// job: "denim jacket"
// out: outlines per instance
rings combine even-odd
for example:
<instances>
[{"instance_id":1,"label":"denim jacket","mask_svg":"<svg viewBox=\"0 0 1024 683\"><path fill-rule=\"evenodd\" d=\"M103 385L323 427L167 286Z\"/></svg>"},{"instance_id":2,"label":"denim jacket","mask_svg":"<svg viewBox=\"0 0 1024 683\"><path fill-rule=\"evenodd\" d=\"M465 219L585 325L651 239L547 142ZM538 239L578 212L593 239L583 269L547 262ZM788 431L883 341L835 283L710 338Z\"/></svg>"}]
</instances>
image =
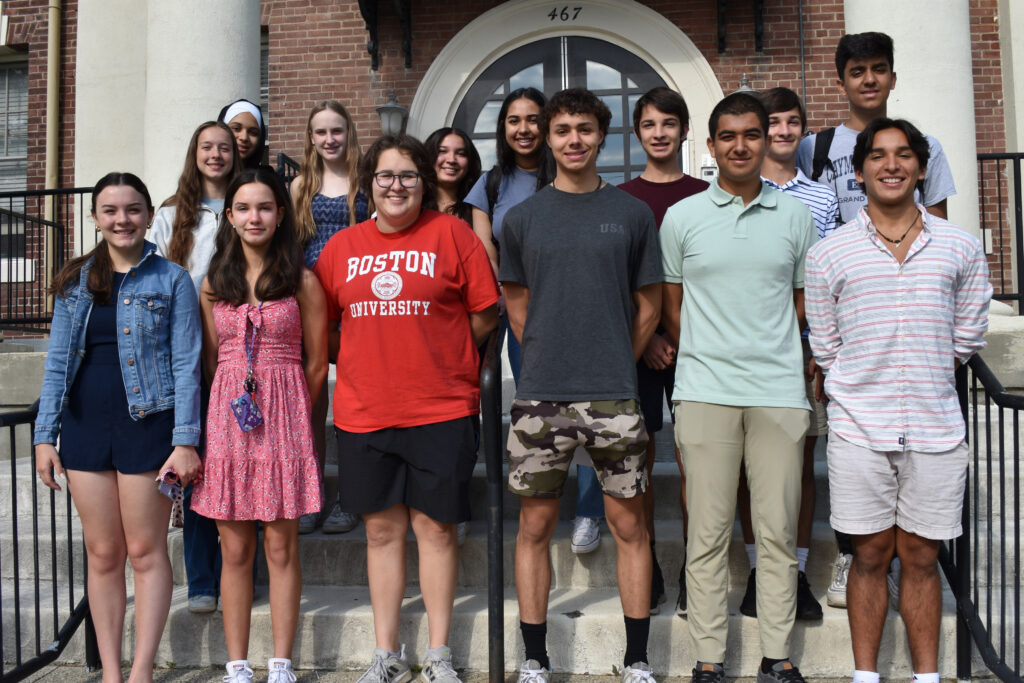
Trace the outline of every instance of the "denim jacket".
<instances>
[{"instance_id":1,"label":"denim jacket","mask_svg":"<svg viewBox=\"0 0 1024 683\"><path fill-rule=\"evenodd\" d=\"M200 366L201 328L198 299L188 271L157 254L155 245L146 241L142 259L125 277L119 291L111 295L117 305L118 353L130 416L137 421L150 413L173 409L175 414L172 444L198 446L200 437ZM82 267L79 283L55 299L49 344L33 443L56 443L62 410L69 402L69 393L86 352L86 331L94 297L87 289L87 278L93 262L90 258Z\"/></svg>"}]
</instances>

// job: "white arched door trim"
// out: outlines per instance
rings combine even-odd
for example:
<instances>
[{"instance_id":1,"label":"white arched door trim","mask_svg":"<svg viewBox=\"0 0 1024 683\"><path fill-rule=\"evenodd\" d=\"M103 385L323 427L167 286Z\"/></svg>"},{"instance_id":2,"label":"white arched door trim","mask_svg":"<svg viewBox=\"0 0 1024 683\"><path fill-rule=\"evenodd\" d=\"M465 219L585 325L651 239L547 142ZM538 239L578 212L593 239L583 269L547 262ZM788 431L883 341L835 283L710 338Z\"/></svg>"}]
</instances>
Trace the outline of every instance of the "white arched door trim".
<instances>
[{"instance_id":1,"label":"white arched door trim","mask_svg":"<svg viewBox=\"0 0 1024 683\"><path fill-rule=\"evenodd\" d=\"M509 51L540 39L565 35L593 37L621 46L648 62L670 87L682 93L690 111L691 168L699 168L700 154L705 148L703 142L707 137L707 118L715 104L723 97L723 91L710 65L693 42L664 16L632 0L577 0L565 7L565 14L559 6L553 20L551 0L513 0L495 7L468 24L452 38L435 59L420 82L410 108L408 133L423 138L438 127L449 125L466 92L483 70Z\"/></svg>"}]
</instances>

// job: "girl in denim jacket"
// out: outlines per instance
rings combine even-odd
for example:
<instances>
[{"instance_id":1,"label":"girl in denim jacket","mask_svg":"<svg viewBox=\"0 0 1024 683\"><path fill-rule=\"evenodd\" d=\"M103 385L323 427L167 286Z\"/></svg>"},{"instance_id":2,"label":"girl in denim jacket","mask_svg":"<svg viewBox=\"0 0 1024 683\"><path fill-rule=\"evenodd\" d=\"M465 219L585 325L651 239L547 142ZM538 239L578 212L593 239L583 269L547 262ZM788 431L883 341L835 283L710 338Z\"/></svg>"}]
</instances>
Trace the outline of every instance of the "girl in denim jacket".
<instances>
[{"instance_id":1,"label":"girl in denim jacket","mask_svg":"<svg viewBox=\"0 0 1024 683\"><path fill-rule=\"evenodd\" d=\"M167 549L167 533L171 502L153 483L159 471L174 470L185 485L200 474L202 465L195 448L200 438L199 393L199 352L201 332L197 295L187 271L156 254L154 245L143 239L154 211L148 191L138 176L115 172L101 178L92 192L92 217L104 240L88 254L68 262L51 287L56 299L34 438L37 471L44 485L60 491L54 476L65 476L82 525L89 567L88 590L105 683L121 682L123 626L126 605L125 558L133 563L136 646L130 681L151 681L155 654L168 614L171 597L171 570ZM59 455L55 445L60 434Z\"/></svg>"}]
</instances>

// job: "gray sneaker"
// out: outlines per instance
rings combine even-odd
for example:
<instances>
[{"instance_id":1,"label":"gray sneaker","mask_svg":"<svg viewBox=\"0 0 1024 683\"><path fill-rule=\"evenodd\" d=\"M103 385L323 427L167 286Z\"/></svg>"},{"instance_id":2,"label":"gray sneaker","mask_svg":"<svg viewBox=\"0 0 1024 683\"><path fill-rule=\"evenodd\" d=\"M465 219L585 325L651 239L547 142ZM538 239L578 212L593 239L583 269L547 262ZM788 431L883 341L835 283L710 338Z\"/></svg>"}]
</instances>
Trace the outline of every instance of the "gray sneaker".
<instances>
[{"instance_id":1,"label":"gray sneaker","mask_svg":"<svg viewBox=\"0 0 1024 683\"><path fill-rule=\"evenodd\" d=\"M188 610L192 613L210 613L216 610L219 599L211 595L195 595L188 598Z\"/></svg>"},{"instance_id":2,"label":"gray sneaker","mask_svg":"<svg viewBox=\"0 0 1024 683\"><path fill-rule=\"evenodd\" d=\"M805 683L804 679L795 665L787 659L773 665L768 673L763 672L759 665L757 676L756 683Z\"/></svg>"},{"instance_id":3,"label":"gray sneaker","mask_svg":"<svg viewBox=\"0 0 1024 683\"><path fill-rule=\"evenodd\" d=\"M524 660L520 668L518 683L550 683L551 673L547 668L542 667L538 661L533 659Z\"/></svg>"},{"instance_id":4,"label":"gray sneaker","mask_svg":"<svg viewBox=\"0 0 1024 683\"><path fill-rule=\"evenodd\" d=\"M351 531L359 524L359 516L353 513L345 512L341 509L340 502L335 502L329 514L323 523L322 528L323 533L329 534L344 533Z\"/></svg>"},{"instance_id":5,"label":"gray sneaker","mask_svg":"<svg viewBox=\"0 0 1024 683\"><path fill-rule=\"evenodd\" d=\"M314 532L317 526L319 519L319 513L309 513L301 516L298 525L298 534L303 535L309 534Z\"/></svg>"},{"instance_id":6,"label":"gray sneaker","mask_svg":"<svg viewBox=\"0 0 1024 683\"><path fill-rule=\"evenodd\" d=\"M646 662L637 662L627 667L624 667L621 677L621 683L657 683L650 667Z\"/></svg>"},{"instance_id":7,"label":"gray sneaker","mask_svg":"<svg viewBox=\"0 0 1024 683\"><path fill-rule=\"evenodd\" d=\"M399 655L396 657L383 648L375 648L373 658L367 670L355 683L406 683L411 680L412 674L409 665L405 662L404 643L400 648Z\"/></svg>"},{"instance_id":8,"label":"gray sneaker","mask_svg":"<svg viewBox=\"0 0 1024 683\"><path fill-rule=\"evenodd\" d=\"M422 665L422 669L418 680L424 683L462 683L451 663L451 654L449 649L445 646L443 654L431 656L429 653L424 659Z\"/></svg>"}]
</instances>

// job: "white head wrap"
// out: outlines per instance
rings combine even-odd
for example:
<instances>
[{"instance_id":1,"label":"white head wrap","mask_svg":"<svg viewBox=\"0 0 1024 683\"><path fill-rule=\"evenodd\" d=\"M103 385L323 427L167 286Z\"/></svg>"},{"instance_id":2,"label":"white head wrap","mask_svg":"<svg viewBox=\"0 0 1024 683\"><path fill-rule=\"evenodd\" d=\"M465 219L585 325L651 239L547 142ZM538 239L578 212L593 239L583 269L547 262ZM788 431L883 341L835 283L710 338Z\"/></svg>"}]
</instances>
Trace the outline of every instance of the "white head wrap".
<instances>
[{"instance_id":1,"label":"white head wrap","mask_svg":"<svg viewBox=\"0 0 1024 683\"><path fill-rule=\"evenodd\" d=\"M249 113L254 117L261 130L264 126L261 113L259 108L250 102L245 100L240 100L231 104L227 109L223 118L223 123L230 123L231 120L241 113Z\"/></svg>"}]
</instances>

